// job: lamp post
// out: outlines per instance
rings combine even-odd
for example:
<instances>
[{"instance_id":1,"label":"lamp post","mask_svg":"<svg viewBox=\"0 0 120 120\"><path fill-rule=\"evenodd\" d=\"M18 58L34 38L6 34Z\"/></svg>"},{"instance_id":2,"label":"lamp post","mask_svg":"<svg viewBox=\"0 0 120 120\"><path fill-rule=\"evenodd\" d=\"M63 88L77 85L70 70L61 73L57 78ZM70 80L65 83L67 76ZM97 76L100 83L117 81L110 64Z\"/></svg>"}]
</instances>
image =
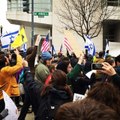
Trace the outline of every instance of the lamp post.
<instances>
[{"instance_id":1,"label":"lamp post","mask_svg":"<svg viewBox=\"0 0 120 120\"><path fill-rule=\"evenodd\" d=\"M1 38L3 30L3 26L1 24L0 29L0 52L2 47Z\"/></svg>"},{"instance_id":2,"label":"lamp post","mask_svg":"<svg viewBox=\"0 0 120 120\"><path fill-rule=\"evenodd\" d=\"M32 0L31 5L32 3L31 8L31 36L32 34L31 41L31 46L33 46L34 42L34 0Z\"/></svg>"}]
</instances>

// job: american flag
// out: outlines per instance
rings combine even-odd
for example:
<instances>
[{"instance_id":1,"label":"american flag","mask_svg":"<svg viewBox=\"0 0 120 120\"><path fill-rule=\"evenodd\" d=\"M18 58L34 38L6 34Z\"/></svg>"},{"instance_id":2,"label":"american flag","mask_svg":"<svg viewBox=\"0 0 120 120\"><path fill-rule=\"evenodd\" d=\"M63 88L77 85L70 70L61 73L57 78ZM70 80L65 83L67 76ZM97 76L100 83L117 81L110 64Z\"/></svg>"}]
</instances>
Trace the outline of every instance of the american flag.
<instances>
[{"instance_id":1,"label":"american flag","mask_svg":"<svg viewBox=\"0 0 120 120\"><path fill-rule=\"evenodd\" d=\"M46 38L44 38L41 48L41 52L49 51L50 47L49 38L49 34L47 34Z\"/></svg>"},{"instance_id":2,"label":"american flag","mask_svg":"<svg viewBox=\"0 0 120 120\"><path fill-rule=\"evenodd\" d=\"M73 50L70 44L69 43L68 39L65 37L64 40L64 44L67 50L71 52Z\"/></svg>"}]
</instances>

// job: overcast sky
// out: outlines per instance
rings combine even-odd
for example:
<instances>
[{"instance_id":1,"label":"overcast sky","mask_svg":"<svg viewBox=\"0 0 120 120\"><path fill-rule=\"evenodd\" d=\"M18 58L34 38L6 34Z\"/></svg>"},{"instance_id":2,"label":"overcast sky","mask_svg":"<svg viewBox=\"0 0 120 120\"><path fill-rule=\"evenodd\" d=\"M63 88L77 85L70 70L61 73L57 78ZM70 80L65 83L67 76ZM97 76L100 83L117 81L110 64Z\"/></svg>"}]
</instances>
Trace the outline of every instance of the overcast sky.
<instances>
[{"instance_id":1,"label":"overcast sky","mask_svg":"<svg viewBox=\"0 0 120 120\"><path fill-rule=\"evenodd\" d=\"M19 29L19 26L14 25L9 23L6 19L7 3L7 0L0 0L0 25L4 26L3 27L3 34L5 34L6 32L10 33L8 32L12 32Z\"/></svg>"}]
</instances>

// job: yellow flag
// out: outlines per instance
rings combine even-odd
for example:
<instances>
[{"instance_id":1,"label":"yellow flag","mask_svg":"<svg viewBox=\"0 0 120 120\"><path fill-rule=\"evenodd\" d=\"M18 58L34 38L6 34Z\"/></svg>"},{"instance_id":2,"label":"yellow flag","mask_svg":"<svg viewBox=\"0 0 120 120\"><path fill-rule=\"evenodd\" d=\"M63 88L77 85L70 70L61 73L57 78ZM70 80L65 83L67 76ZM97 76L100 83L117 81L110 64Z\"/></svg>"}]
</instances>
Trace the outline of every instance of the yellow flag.
<instances>
[{"instance_id":1,"label":"yellow flag","mask_svg":"<svg viewBox=\"0 0 120 120\"><path fill-rule=\"evenodd\" d=\"M12 42L11 47L15 49L16 48L21 46L27 42L28 41L26 35L24 28L22 27L19 32L13 43Z\"/></svg>"}]
</instances>

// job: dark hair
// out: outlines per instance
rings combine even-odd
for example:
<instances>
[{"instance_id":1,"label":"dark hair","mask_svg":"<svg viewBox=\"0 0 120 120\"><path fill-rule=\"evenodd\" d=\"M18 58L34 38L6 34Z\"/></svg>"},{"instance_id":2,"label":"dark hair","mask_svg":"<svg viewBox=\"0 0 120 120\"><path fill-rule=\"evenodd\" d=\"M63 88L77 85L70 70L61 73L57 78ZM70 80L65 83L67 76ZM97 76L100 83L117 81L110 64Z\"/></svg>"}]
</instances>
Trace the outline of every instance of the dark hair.
<instances>
[{"instance_id":1,"label":"dark hair","mask_svg":"<svg viewBox=\"0 0 120 120\"><path fill-rule=\"evenodd\" d=\"M68 60L64 60L59 63L58 64L56 67L56 69L64 71L67 75L68 71L67 73L67 68L70 63L70 61Z\"/></svg>"},{"instance_id":2,"label":"dark hair","mask_svg":"<svg viewBox=\"0 0 120 120\"><path fill-rule=\"evenodd\" d=\"M6 59L4 54L0 54L0 68L1 70L4 66L5 68L5 65Z\"/></svg>"},{"instance_id":3,"label":"dark hair","mask_svg":"<svg viewBox=\"0 0 120 120\"><path fill-rule=\"evenodd\" d=\"M112 57L110 56L105 58L105 62L108 62L111 66L115 61L116 60Z\"/></svg>"},{"instance_id":4,"label":"dark hair","mask_svg":"<svg viewBox=\"0 0 120 120\"><path fill-rule=\"evenodd\" d=\"M88 98L86 99L82 99L84 100L74 102L66 103L60 106L60 108L58 110L55 118L57 118L54 120L69 120L67 119L72 120L119 120L120 118L116 112L114 110L107 106L92 99L88 99Z\"/></svg>"},{"instance_id":5,"label":"dark hair","mask_svg":"<svg viewBox=\"0 0 120 120\"><path fill-rule=\"evenodd\" d=\"M50 88L53 87L59 90L62 90L67 91L67 92L71 97L72 100L73 96L72 92L70 88L67 84L67 77L65 73L61 70L56 70L52 73L51 77L51 81L50 81L49 85L45 86L47 85L45 85L41 94L42 95L46 94L47 90L48 92Z\"/></svg>"},{"instance_id":6,"label":"dark hair","mask_svg":"<svg viewBox=\"0 0 120 120\"><path fill-rule=\"evenodd\" d=\"M26 55L28 55L32 53L34 48L33 46L32 46L28 48L26 52Z\"/></svg>"},{"instance_id":7,"label":"dark hair","mask_svg":"<svg viewBox=\"0 0 120 120\"><path fill-rule=\"evenodd\" d=\"M90 98L95 99L95 100L100 102L110 107L115 110L119 115L120 113L120 93L118 89L111 83L107 82L98 82L94 84L89 91L87 95L87 98Z\"/></svg>"},{"instance_id":8,"label":"dark hair","mask_svg":"<svg viewBox=\"0 0 120 120\"><path fill-rule=\"evenodd\" d=\"M120 62L120 55L118 55L115 59L116 64L118 62Z\"/></svg>"},{"instance_id":9,"label":"dark hair","mask_svg":"<svg viewBox=\"0 0 120 120\"><path fill-rule=\"evenodd\" d=\"M17 61L17 57L15 53L12 53L10 62L10 66L12 66L16 65Z\"/></svg>"},{"instance_id":10,"label":"dark hair","mask_svg":"<svg viewBox=\"0 0 120 120\"><path fill-rule=\"evenodd\" d=\"M104 51L100 51L99 54L99 58L102 58L104 55Z\"/></svg>"}]
</instances>

